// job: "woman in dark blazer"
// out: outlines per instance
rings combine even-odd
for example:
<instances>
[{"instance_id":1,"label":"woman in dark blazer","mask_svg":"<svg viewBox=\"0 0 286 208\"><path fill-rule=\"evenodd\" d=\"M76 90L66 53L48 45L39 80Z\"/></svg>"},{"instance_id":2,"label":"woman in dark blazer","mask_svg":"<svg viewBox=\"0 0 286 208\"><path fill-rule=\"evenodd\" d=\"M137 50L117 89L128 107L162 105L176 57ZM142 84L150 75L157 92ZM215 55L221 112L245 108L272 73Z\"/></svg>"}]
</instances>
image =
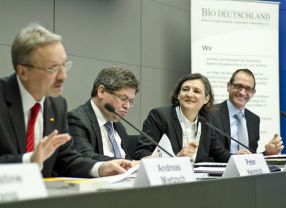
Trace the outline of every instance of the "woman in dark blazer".
<instances>
[{"instance_id":1,"label":"woman in dark blazer","mask_svg":"<svg viewBox=\"0 0 286 208\"><path fill-rule=\"evenodd\" d=\"M212 110L214 99L213 94L209 80L204 75L197 73L189 75L187 75L181 79L175 87L174 91L171 97L172 106L162 107L151 110L143 125L143 131L154 139L155 141L160 142L161 137L166 134L171 143L172 149L176 156L188 156L197 162L204 162L209 160L209 157L213 157L217 162L227 162L230 156L230 154L215 137L212 137L213 133L211 129L199 121L199 115L209 120L208 111ZM142 136L139 140L136 151L136 158L140 159L144 157L149 156L153 153L156 148L157 147Z\"/></svg>"}]
</instances>

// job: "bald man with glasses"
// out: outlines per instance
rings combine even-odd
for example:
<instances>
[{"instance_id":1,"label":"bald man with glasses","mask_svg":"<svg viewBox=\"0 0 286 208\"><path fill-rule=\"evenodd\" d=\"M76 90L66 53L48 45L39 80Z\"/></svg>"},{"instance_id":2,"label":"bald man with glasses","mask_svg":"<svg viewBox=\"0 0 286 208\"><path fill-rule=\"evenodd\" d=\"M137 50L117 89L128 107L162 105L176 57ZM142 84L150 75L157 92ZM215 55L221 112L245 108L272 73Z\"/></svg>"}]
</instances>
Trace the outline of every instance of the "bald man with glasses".
<instances>
[{"instance_id":1,"label":"bald man with glasses","mask_svg":"<svg viewBox=\"0 0 286 208\"><path fill-rule=\"evenodd\" d=\"M128 135L124 127L120 122L120 118L114 114L105 109L105 104L108 103L113 106L118 113L123 117L127 115L128 111L135 105L135 96L139 89L139 83L133 73L127 69L117 66L110 66L112 67L102 69L95 80L91 94L91 98L87 102L68 113L68 121L71 135L73 138L77 151L89 158L104 160L110 160L116 158L123 158L132 159L128 148L127 139Z\"/></svg>"},{"instance_id":2,"label":"bald man with glasses","mask_svg":"<svg viewBox=\"0 0 286 208\"><path fill-rule=\"evenodd\" d=\"M256 88L255 90L256 83L254 74L248 69L238 69L233 73L231 78L227 85L227 90L229 94L229 98L225 101L215 106L215 110L211 113L214 125L233 137L253 150L256 151L258 146L258 142L260 138L260 120L259 116L255 114L246 108L246 105L256 93ZM228 150L233 154L246 154L251 153L243 147L237 143L223 136L216 132L215 135L220 140L227 150ZM264 154L267 155L279 154L284 147L281 137L275 134L268 144L265 145L265 149Z\"/></svg>"}]
</instances>

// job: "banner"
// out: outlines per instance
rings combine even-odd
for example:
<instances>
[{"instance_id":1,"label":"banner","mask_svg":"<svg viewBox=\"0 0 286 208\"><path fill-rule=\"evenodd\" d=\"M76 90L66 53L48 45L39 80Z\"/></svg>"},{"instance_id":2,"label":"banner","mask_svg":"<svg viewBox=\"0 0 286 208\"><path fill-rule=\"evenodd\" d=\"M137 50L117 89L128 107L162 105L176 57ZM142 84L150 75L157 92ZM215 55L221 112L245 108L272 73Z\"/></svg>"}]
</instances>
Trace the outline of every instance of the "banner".
<instances>
[{"instance_id":1,"label":"banner","mask_svg":"<svg viewBox=\"0 0 286 208\"><path fill-rule=\"evenodd\" d=\"M279 97L279 63L278 32L279 4L267 2L253 2L213 0L191 0L191 46L192 72L200 72L208 77L212 85L215 96L215 102L218 103L228 98L227 83L235 69L248 68L254 73L256 80L256 93L246 107L261 117L260 132L260 141L258 151L264 151L264 145L273 137L274 133L280 134Z\"/></svg>"}]
</instances>

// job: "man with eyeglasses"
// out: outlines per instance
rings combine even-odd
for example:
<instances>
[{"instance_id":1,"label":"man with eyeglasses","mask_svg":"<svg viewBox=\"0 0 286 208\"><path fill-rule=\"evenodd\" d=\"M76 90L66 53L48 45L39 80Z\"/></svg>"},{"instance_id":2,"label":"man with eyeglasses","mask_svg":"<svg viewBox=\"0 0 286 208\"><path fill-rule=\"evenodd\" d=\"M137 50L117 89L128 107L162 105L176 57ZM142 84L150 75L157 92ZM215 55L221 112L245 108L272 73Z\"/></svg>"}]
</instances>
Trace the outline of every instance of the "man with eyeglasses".
<instances>
[{"instance_id":1,"label":"man with eyeglasses","mask_svg":"<svg viewBox=\"0 0 286 208\"><path fill-rule=\"evenodd\" d=\"M258 146L258 142L260 138L259 132L260 118L255 114L249 110L245 107L246 105L254 95L256 92L256 88L255 90L256 83L254 74L248 69L238 69L233 73L231 78L227 85L227 90L229 94L229 99L215 106L215 111L211 113L213 120L214 125L233 137L253 150L256 151ZM251 153L242 146L235 142L217 133L216 132L216 137L218 137L225 147L229 151L234 154L246 154ZM264 154L268 155L279 154L284 147L281 137L275 134L268 144L265 145L265 150Z\"/></svg>"},{"instance_id":2,"label":"man with eyeglasses","mask_svg":"<svg viewBox=\"0 0 286 208\"><path fill-rule=\"evenodd\" d=\"M21 30L16 37L12 45L12 59L15 72L8 77L0 79L0 163L26 163L35 162L39 164L42 169L42 173L44 177L60 176L81 177L93 177L113 175L124 172L133 165L131 162L126 160L116 160L105 162L98 162L98 160L87 158L77 152L68 132L67 118L67 105L65 99L59 95L63 92L63 86L64 82L67 77L67 72L71 67L72 63L67 59L67 55L62 42L62 37L49 31L40 25L36 24L32 24Z\"/></svg>"},{"instance_id":3,"label":"man with eyeglasses","mask_svg":"<svg viewBox=\"0 0 286 208\"><path fill-rule=\"evenodd\" d=\"M139 89L139 83L133 73L127 69L117 66L112 66L101 70L95 80L91 94L91 98L84 104L69 112L68 117L70 132L74 140L75 146L78 151L89 158L100 158L103 160L108 160L116 158L123 158L132 159L131 151L128 147L127 133L124 127L120 122L120 118L114 114L105 109L105 104L108 103L114 107L117 112L124 118L130 109L134 106L135 102L134 103L135 96Z\"/></svg>"}]
</instances>

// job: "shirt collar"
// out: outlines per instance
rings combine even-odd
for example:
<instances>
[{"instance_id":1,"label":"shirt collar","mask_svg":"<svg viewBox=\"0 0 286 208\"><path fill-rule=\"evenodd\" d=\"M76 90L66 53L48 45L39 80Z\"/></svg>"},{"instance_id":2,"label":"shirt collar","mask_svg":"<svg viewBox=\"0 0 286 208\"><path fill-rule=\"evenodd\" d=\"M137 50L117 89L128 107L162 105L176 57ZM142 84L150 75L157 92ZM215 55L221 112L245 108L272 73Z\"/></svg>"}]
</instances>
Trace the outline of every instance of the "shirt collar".
<instances>
[{"instance_id":1,"label":"shirt collar","mask_svg":"<svg viewBox=\"0 0 286 208\"><path fill-rule=\"evenodd\" d=\"M30 93L26 90L18 76L17 74L17 79L20 91L21 96L22 98L22 102L24 114L29 112L32 107L37 103L39 103L41 106L41 112L43 112L44 108L43 110L45 98L44 96L39 102L34 99Z\"/></svg>"},{"instance_id":2,"label":"shirt collar","mask_svg":"<svg viewBox=\"0 0 286 208\"><path fill-rule=\"evenodd\" d=\"M100 110L96 105L92 99L90 99L91 105L97 118L99 126L101 127L104 126L105 123L109 121L104 117L104 116L102 112ZM111 123L113 123L112 121Z\"/></svg>"},{"instance_id":3,"label":"shirt collar","mask_svg":"<svg viewBox=\"0 0 286 208\"><path fill-rule=\"evenodd\" d=\"M195 120L195 121L192 122L190 121L189 120L183 113L181 110L180 106L175 107L177 108L177 112L180 114L178 116L180 117L181 121L182 122L187 126L196 126L198 121L198 115Z\"/></svg>"},{"instance_id":4,"label":"shirt collar","mask_svg":"<svg viewBox=\"0 0 286 208\"><path fill-rule=\"evenodd\" d=\"M244 108L241 110L240 110L231 103L229 99L227 101L227 105L229 112L229 116L231 117L235 115L239 112L241 112L243 115L244 117L245 113L245 108Z\"/></svg>"}]
</instances>

